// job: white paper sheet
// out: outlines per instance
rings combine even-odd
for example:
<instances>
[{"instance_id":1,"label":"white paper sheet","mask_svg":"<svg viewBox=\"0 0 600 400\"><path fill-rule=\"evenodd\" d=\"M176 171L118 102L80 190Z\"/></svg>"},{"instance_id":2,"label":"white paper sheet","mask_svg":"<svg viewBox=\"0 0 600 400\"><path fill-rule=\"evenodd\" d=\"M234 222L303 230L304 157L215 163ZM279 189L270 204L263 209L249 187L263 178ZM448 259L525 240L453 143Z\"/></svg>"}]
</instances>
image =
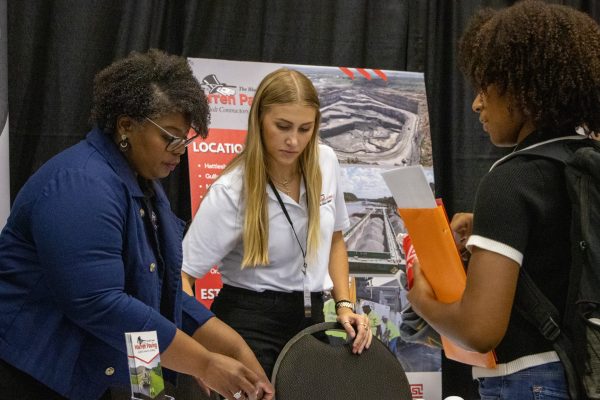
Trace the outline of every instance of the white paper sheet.
<instances>
[{"instance_id":1,"label":"white paper sheet","mask_svg":"<svg viewBox=\"0 0 600 400\"><path fill-rule=\"evenodd\" d=\"M423 167L419 165L414 166L402 167L385 171L381 173L384 180L391 192L398 208L436 208L436 204L434 196L426 177Z\"/></svg>"}]
</instances>

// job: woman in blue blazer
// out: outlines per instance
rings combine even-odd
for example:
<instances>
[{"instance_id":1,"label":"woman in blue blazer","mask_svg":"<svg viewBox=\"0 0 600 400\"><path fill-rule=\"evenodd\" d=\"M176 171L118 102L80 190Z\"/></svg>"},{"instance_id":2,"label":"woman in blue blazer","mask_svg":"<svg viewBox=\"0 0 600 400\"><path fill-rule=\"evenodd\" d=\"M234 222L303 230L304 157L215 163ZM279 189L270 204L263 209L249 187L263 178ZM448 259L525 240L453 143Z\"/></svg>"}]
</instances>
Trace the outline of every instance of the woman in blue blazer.
<instances>
[{"instance_id":1,"label":"woman in blue blazer","mask_svg":"<svg viewBox=\"0 0 600 400\"><path fill-rule=\"evenodd\" d=\"M204 94L185 59L153 50L143 54L134 53L102 70L95 78L92 118L94 127L84 140L54 157L30 178L16 198L6 225L0 235L0 375L0 398L39 399L111 399L111 389L130 385L124 332L156 331L161 352L161 364L165 368L194 376L206 390L211 389L230 399L272 399L273 389L252 352L239 335L181 290L182 239L184 224L172 212L159 181L175 169L190 142L207 135L209 110Z\"/></svg>"}]
</instances>

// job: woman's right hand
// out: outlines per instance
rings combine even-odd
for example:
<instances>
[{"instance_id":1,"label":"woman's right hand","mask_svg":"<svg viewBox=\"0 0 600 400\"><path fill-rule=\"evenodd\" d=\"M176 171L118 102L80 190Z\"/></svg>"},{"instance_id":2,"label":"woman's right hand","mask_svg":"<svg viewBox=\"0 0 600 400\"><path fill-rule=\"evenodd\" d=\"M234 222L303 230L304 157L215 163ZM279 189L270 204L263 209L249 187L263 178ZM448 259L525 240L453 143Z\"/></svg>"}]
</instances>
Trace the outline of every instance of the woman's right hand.
<instances>
[{"instance_id":1,"label":"woman's right hand","mask_svg":"<svg viewBox=\"0 0 600 400\"><path fill-rule=\"evenodd\" d=\"M228 400L273 400L274 390L271 384L267 381L265 377L260 377L255 373L238 361L232 358L216 353L211 353L201 374L196 378L207 387L220 394ZM241 396L236 397L236 393L241 393Z\"/></svg>"},{"instance_id":2,"label":"woman's right hand","mask_svg":"<svg viewBox=\"0 0 600 400\"><path fill-rule=\"evenodd\" d=\"M422 312L422 306L437 301L435 294L429 282L420 269L420 265L418 259L413 263L413 275L414 273L413 285L407 294L407 298L411 305L414 312L423 317Z\"/></svg>"}]
</instances>

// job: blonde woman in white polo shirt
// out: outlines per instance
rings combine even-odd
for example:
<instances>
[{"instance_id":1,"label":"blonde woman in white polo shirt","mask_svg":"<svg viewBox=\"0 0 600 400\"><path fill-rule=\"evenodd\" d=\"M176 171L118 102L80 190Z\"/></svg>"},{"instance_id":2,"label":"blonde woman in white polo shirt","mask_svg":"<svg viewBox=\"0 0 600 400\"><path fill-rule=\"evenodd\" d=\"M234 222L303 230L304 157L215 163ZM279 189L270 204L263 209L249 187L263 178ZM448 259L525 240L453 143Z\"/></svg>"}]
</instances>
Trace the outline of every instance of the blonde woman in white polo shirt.
<instances>
[{"instance_id":1,"label":"blonde woman in white polo shirt","mask_svg":"<svg viewBox=\"0 0 600 400\"><path fill-rule=\"evenodd\" d=\"M356 314L349 298L347 254L342 231L349 223L341 188L339 163L332 149L319 143L320 106L317 92L309 79L298 71L282 68L267 75L257 89L250 112L245 150L230 163L207 193L184 240L183 285L185 291L191 295L195 279L206 274L214 264L219 264L224 286L211 307L217 316L236 330L248 342L269 377L279 353L287 341L306 326L323 321L323 291L333 289L338 318L354 341L353 351L359 354L370 345L372 337L366 317Z\"/></svg>"}]
</instances>

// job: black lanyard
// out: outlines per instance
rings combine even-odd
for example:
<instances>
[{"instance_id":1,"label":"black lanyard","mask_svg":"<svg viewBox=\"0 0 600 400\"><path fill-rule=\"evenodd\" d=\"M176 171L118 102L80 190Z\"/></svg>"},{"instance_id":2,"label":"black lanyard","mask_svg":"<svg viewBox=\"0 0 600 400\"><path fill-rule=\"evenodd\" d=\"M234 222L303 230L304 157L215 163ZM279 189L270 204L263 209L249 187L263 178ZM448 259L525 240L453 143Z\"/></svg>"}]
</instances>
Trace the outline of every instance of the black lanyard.
<instances>
[{"instance_id":1,"label":"black lanyard","mask_svg":"<svg viewBox=\"0 0 600 400\"><path fill-rule=\"evenodd\" d=\"M269 183L278 201L280 206L286 217L291 227L298 244L301 250L303 257L303 273L306 274L306 252L304 248L303 248L295 230L293 223L281 198L278 191L270 179L269 178Z\"/></svg>"},{"instance_id":2,"label":"black lanyard","mask_svg":"<svg viewBox=\"0 0 600 400\"><path fill-rule=\"evenodd\" d=\"M271 180L269 178L268 182L274 193L278 201L280 206L286 217L291 227L297 242L299 246L302 253L303 259L302 273L303 275L303 292L305 317L311 317L312 310L311 299L311 294L308 285L307 274L306 254L306 250L303 248L295 230L293 223L281 198L278 191L275 187Z\"/></svg>"}]
</instances>

